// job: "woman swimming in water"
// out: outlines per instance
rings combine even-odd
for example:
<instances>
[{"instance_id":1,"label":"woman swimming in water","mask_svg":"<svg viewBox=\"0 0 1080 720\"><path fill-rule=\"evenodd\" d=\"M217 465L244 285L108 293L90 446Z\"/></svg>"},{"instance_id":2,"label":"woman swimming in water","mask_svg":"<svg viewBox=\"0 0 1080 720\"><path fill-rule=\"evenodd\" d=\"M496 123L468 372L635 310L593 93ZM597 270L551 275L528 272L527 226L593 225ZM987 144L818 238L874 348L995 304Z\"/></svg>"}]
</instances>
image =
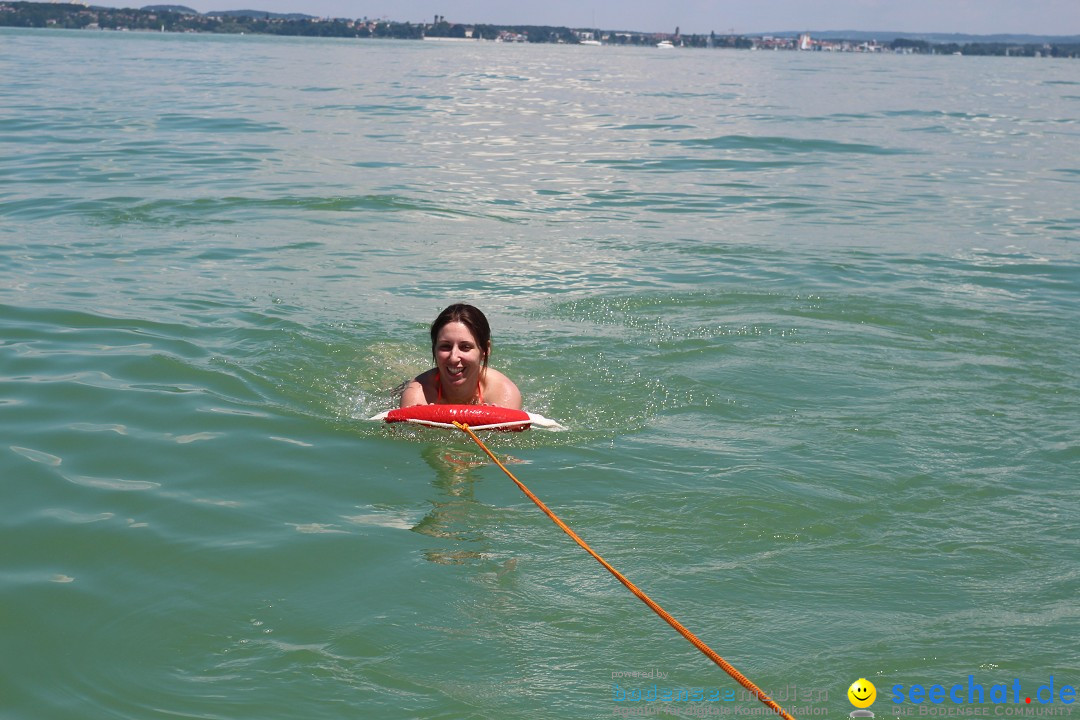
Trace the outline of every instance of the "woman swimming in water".
<instances>
[{"instance_id":1,"label":"woman swimming in water","mask_svg":"<svg viewBox=\"0 0 1080 720\"><path fill-rule=\"evenodd\" d=\"M491 350L490 329L487 319L479 309L467 304L454 304L442 311L431 326L432 353L436 366L406 383L401 395L400 408L429 404L485 404L521 410L522 400L520 392L514 383L502 373L487 366Z\"/></svg>"}]
</instances>

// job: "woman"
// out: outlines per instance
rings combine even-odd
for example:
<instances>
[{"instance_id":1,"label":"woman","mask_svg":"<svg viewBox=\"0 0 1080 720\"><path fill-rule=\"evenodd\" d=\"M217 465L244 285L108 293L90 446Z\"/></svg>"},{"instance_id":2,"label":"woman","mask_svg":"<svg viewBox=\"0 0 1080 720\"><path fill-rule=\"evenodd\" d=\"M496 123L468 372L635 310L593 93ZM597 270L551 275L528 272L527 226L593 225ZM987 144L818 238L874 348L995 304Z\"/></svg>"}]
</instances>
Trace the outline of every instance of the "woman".
<instances>
[{"instance_id":1,"label":"woman","mask_svg":"<svg viewBox=\"0 0 1080 720\"><path fill-rule=\"evenodd\" d=\"M522 400L520 392L514 383L502 373L487 366L491 350L490 329L487 319L479 309L467 304L454 304L443 310L431 326L432 353L436 367L421 374L406 384L401 396L400 407L428 404L485 404L521 410Z\"/></svg>"}]
</instances>

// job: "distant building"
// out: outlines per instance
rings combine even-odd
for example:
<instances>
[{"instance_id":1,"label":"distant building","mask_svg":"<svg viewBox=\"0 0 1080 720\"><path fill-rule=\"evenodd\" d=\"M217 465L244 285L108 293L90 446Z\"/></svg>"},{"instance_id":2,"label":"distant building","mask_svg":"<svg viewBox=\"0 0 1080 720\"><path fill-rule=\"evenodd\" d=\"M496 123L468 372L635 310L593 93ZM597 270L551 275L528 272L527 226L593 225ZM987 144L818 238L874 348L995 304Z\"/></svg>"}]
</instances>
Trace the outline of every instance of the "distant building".
<instances>
[{"instance_id":1,"label":"distant building","mask_svg":"<svg viewBox=\"0 0 1080 720\"><path fill-rule=\"evenodd\" d=\"M527 42L527 36L524 34L515 33L510 31L501 30L496 38L496 42Z\"/></svg>"}]
</instances>

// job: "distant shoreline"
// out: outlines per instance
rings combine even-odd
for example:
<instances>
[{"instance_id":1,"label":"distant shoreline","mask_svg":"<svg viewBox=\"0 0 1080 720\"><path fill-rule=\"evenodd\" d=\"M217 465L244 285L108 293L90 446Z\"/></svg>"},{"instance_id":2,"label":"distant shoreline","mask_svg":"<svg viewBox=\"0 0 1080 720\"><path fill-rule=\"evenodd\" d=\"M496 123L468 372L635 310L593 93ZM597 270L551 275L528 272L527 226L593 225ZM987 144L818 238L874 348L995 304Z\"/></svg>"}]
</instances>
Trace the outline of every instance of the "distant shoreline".
<instances>
[{"instance_id":1,"label":"distant shoreline","mask_svg":"<svg viewBox=\"0 0 1080 720\"><path fill-rule=\"evenodd\" d=\"M371 39L391 39L563 44L590 46L631 46L679 49L683 48L950 55L1080 58L1080 35L1057 38L1001 35L978 37L923 33L897 34L888 40L879 40L862 31L834 31L818 33L779 33L771 35L697 34L643 32L555 26L526 26L452 23L437 15L430 24L367 19L320 18L299 14L281 14L247 10L203 14L185 7L174 5L147 6L141 9L118 9L93 6L31 2L0 2L0 26L12 27L185 33L244 34ZM931 38L953 38L944 42Z\"/></svg>"}]
</instances>

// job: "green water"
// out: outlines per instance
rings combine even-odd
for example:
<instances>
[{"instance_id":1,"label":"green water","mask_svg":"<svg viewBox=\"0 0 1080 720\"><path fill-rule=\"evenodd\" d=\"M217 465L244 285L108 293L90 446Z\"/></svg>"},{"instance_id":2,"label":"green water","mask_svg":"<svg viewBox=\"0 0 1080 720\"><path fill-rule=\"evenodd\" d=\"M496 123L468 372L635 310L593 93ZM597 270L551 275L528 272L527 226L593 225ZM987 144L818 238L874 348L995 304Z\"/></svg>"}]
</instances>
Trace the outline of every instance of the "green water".
<instances>
[{"instance_id":1,"label":"green water","mask_svg":"<svg viewBox=\"0 0 1080 720\"><path fill-rule=\"evenodd\" d=\"M391 404L394 386L429 363L425 329L443 305L462 300L482 306L494 325L494 365L516 379L531 409L562 421L571 430L496 436L489 441L520 478L609 561L797 717L845 717L847 685L863 676L878 686L878 718L928 707L889 702L893 685L1020 682L1027 697L1053 676L1057 691L1079 683L1078 391L1080 79L1075 61L534 47L0 30L0 702L0 718L599 718L628 710L746 713L757 702L621 702L616 687L742 690L577 548L462 436L366 423ZM987 701L965 710L1023 710ZM615 675L651 670L650 680Z\"/></svg>"}]
</instances>

